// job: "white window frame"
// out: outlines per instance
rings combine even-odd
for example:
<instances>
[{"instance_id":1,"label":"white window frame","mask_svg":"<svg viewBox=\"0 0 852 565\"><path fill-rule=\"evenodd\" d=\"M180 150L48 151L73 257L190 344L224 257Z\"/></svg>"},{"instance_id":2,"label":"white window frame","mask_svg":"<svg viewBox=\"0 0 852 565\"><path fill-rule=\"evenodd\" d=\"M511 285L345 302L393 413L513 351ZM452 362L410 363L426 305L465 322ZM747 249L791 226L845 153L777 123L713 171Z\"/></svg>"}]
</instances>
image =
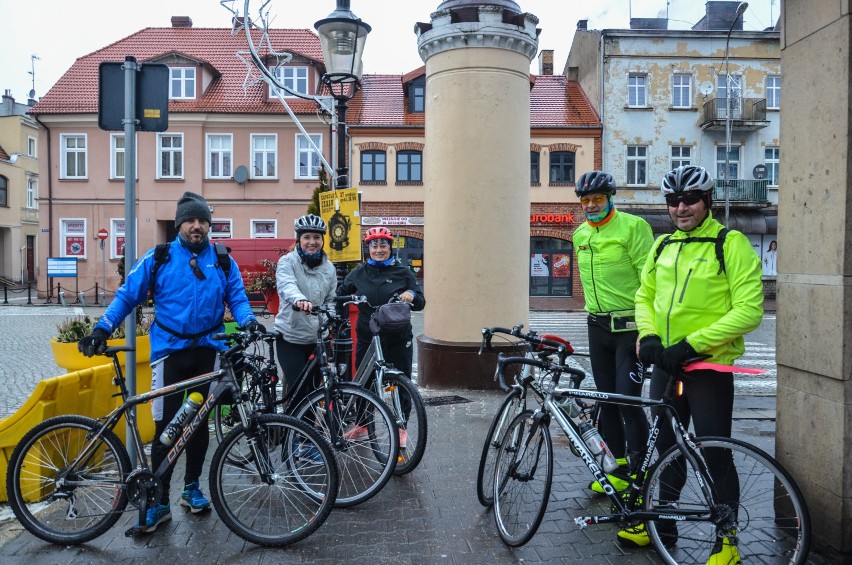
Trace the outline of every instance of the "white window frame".
<instances>
[{"instance_id":1,"label":"white window frame","mask_svg":"<svg viewBox=\"0 0 852 565\"><path fill-rule=\"evenodd\" d=\"M156 179L184 179L184 133L157 133L157 140ZM167 138L180 140L180 148L173 147L163 148L163 140ZM167 153L171 156L169 166L169 171L164 172L162 166L163 160ZM179 173L175 174L176 164L179 169Z\"/></svg>"},{"instance_id":2,"label":"white window frame","mask_svg":"<svg viewBox=\"0 0 852 565\"><path fill-rule=\"evenodd\" d=\"M737 119L741 116L743 85L743 78L742 74L730 73L732 88L734 95L731 103L732 119ZM717 98L723 99L727 97L727 79L724 73L717 74L717 87L716 94ZM725 119L727 116L727 109L723 107L722 108L716 107L718 117Z\"/></svg>"},{"instance_id":3,"label":"white window frame","mask_svg":"<svg viewBox=\"0 0 852 565\"><path fill-rule=\"evenodd\" d=\"M233 218L212 218L211 227L209 232L209 236L211 239L222 238L233 238ZM228 230L219 229L226 225Z\"/></svg>"},{"instance_id":4,"label":"white window frame","mask_svg":"<svg viewBox=\"0 0 852 565\"><path fill-rule=\"evenodd\" d=\"M647 89L648 75L645 73L637 73L628 73L627 91L627 106L633 108L647 108Z\"/></svg>"},{"instance_id":5,"label":"white window frame","mask_svg":"<svg viewBox=\"0 0 852 565\"><path fill-rule=\"evenodd\" d=\"M779 185L778 180L780 173L780 146L766 146L764 150L764 163L767 169L767 178L769 181L769 186L777 188ZM774 153L773 155L769 155L770 151Z\"/></svg>"},{"instance_id":6,"label":"white window frame","mask_svg":"<svg viewBox=\"0 0 852 565\"><path fill-rule=\"evenodd\" d=\"M207 149L206 154L207 159L206 167L208 179L231 179L233 176L233 134L210 133L206 135L206 145Z\"/></svg>"},{"instance_id":7,"label":"white window frame","mask_svg":"<svg viewBox=\"0 0 852 565\"><path fill-rule=\"evenodd\" d=\"M300 179L311 180L318 179L318 173L322 165L320 157L312 147L305 136L300 133L295 134L295 156L294 171L296 179ZM309 138L313 139L317 147L321 149L323 147L322 140L322 134L311 133Z\"/></svg>"},{"instance_id":8,"label":"white window frame","mask_svg":"<svg viewBox=\"0 0 852 565\"><path fill-rule=\"evenodd\" d=\"M31 136L27 136L27 156L34 158L38 158L37 151L37 139Z\"/></svg>"},{"instance_id":9,"label":"white window frame","mask_svg":"<svg viewBox=\"0 0 852 565\"><path fill-rule=\"evenodd\" d=\"M672 107L677 108L692 108L692 75L688 73L674 73L672 76Z\"/></svg>"},{"instance_id":10,"label":"white window frame","mask_svg":"<svg viewBox=\"0 0 852 565\"><path fill-rule=\"evenodd\" d=\"M110 179L121 179L125 178L126 166L126 151L125 135L117 133L110 133ZM118 146L120 142L121 147Z\"/></svg>"},{"instance_id":11,"label":"white window frame","mask_svg":"<svg viewBox=\"0 0 852 565\"><path fill-rule=\"evenodd\" d=\"M197 69L194 67L170 67L169 72L169 98L175 100L190 100L196 98L197 75ZM178 88L181 92L175 92Z\"/></svg>"},{"instance_id":12,"label":"white window frame","mask_svg":"<svg viewBox=\"0 0 852 565\"><path fill-rule=\"evenodd\" d=\"M25 207L29 209L38 209L38 204L37 200L38 194L38 179L32 175L28 175L26 181L26 188Z\"/></svg>"},{"instance_id":13,"label":"white window frame","mask_svg":"<svg viewBox=\"0 0 852 565\"><path fill-rule=\"evenodd\" d=\"M87 134L78 133L60 134L60 152L61 154L60 161L61 166L60 173L60 179L87 179L88 165L87 167L88 151ZM75 157L75 171L68 171L68 158L73 154ZM74 147L68 147L71 141L78 142ZM82 167L82 172L76 170ZM83 145L78 145L81 140Z\"/></svg>"},{"instance_id":14,"label":"white window frame","mask_svg":"<svg viewBox=\"0 0 852 565\"><path fill-rule=\"evenodd\" d=\"M277 238L277 220L273 219L250 219L251 238ZM264 231L257 231L261 224L265 224ZM272 230L271 232L265 229L271 226Z\"/></svg>"},{"instance_id":15,"label":"white window frame","mask_svg":"<svg viewBox=\"0 0 852 565\"><path fill-rule=\"evenodd\" d=\"M305 96L309 96L309 67L305 66L282 66L273 70L280 82L291 91ZM285 97L296 97L283 89L280 94ZM275 96L279 89L272 90L272 96Z\"/></svg>"},{"instance_id":16,"label":"white window frame","mask_svg":"<svg viewBox=\"0 0 852 565\"><path fill-rule=\"evenodd\" d=\"M60 257L75 257L79 259L87 259L88 245L88 227L86 218L59 218L60 232ZM70 255L66 253L67 245L67 237L80 238L83 249L83 255ZM69 224L75 223L73 230L69 230ZM78 222L82 223L82 227L77 226Z\"/></svg>"},{"instance_id":17,"label":"white window frame","mask_svg":"<svg viewBox=\"0 0 852 565\"><path fill-rule=\"evenodd\" d=\"M627 186L647 186L648 180L648 145L628 145L626 148L626 163L627 167L626 172ZM644 162L644 180L639 182L640 167ZM631 170L634 177L631 183Z\"/></svg>"},{"instance_id":18,"label":"white window frame","mask_svg":"<svg viewBox=\"0 0 852 565\"><path fill-rule=\"evenodd\" d=\"M118 244L119 238L124 238L123 240L126 244L126 222L124 218L110 218L109 238L110 250L110 259L116 260L121 258L120 248Z\"/></svg>"},{"instance_id":19,"label":"white window frame","mask_svg":"<svg viewBox=\"0 0 852 565\"><path fill-rule=\"evenodd\" d=\"M691 153L692 145L671 145L671 169L686 165L691 165Z\"/></svg>"},{"instance_id":20,"label":"white window frame","mask_svg":"<svg viewBox=\"0 0 852 565\"><path fill-rule=\"evenodd\" d=\"M734 171L733 175L729 179L723 174L725 166L725 156L727 145L717 145L716 156L716 178L720 180L740 180L742 150L740 145L731 145L730 149L731 151L728 164Z\"/></svg>"},{"instance_id":21,"label":"white window frame","mask_svg":"<svg viewBox=\"0 0 852 565\"><path fill-rule=\"evenodd\" d=\"M781 91L781 75L768 75L766 78L765 88L767 105L767 109L780 109Z\"/></svg>"},{"instance_id":22,"label":"white window frame","mask_svg":"<svg viewBox=\"0 0 852 565\"><path fill-rule=\"evenodd\" d=\"M277 134L250 134L251 158L251 178L256 179L278 179L278 138ZM258 173L258 164L260 164L262 170Z\"/></svg>"}]
</instances>

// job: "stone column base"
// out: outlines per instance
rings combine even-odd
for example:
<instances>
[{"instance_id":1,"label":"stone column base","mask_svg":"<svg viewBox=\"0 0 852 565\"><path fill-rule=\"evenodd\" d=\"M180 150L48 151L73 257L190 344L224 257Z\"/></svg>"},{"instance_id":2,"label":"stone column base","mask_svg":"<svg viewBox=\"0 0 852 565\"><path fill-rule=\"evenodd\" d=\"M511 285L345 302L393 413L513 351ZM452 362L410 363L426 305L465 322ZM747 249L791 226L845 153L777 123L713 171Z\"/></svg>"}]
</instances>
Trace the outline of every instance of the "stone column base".
<instances>
[{"instance_id":1,"label":"stone column base","mask_svg":"<svg viewBox=\"0 0 852 565\"><path fill-rule=\"evenodd\" d=\"M501 343L495 340L491 351L485 351L479 356L480 342L452 342L434 339L422 335L417 337L418 357L418 374L417 381L420 386L442 388L458 388L482 390L500 389L495 377L496 360L498 353L502 352L506 355L523 355L525 350L523 346ZM507 375L507 380L511 383L511 377Z\"/></svg>"}]
</instances>

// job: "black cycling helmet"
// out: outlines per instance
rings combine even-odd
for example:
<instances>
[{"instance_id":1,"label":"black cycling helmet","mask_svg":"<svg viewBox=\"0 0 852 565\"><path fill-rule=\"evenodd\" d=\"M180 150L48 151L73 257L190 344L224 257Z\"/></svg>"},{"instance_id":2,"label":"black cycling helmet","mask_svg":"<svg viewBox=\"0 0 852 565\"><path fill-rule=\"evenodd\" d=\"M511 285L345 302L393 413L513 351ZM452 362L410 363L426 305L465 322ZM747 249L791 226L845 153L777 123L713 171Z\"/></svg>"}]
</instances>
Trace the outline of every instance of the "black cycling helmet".
<instances>
[{"instance_id":1,"label":"black cycling helmet","mask_svg":"<svg viewBox=\"0 0 852 565\"><path fill-rule=\"evenodd\" d=\"M312 214L307 214L295 219L294 226L297 239L302 233L313 233L326 234L327 228L325 221L319 216Z\"/></svg>"},{"instance_id":2,"label":"black cycling helmet","mask_svg":"<svg viewBox=\"0 0 852 565\"><path fill-rule=\"evenodd\" d=\"M713 188L714 182L707 170L700 166L685 165L676 168L666 174L663 178L661 185L661 189L664 195L689 191L695 191L708 192Z\"/></svg>"},{"instance_id":3,"label":"black cycling helmet","mask_svg":"<svg viewBox=\"0 0 852 565\"><path fill-rule=\"evenodd\" d=\"M616 186L613 178L611 174L601 171L593 171L582 174L575 185L575 194L580 198L588 194L595 193L602 193L612 195L616 194Z\"/></svg>"}]
</instances>

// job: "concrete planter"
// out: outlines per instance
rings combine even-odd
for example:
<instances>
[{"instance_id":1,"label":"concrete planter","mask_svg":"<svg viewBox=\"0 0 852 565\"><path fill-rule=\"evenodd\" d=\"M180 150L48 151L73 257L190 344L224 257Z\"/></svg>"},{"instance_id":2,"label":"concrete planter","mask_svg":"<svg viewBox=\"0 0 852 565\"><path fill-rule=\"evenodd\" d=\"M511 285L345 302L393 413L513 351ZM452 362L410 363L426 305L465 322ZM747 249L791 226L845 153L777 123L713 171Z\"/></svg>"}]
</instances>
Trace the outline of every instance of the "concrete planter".
<instances>
[{"instance_id":1,"label":"concrete planter","mask_svg":"<svg viewBox=\"0 0 852 565\"><path fill-rule=\"evenodd\" d=\"M88 358L78 351L77 343L59 343L54 337L51 341L51 347L56 365L68 371L72 372L105 364L109 364L109 359L99 356ZM148 334L136 337L136 364L150 364L150 339ZM125 344L125 339L114 339L106 341L109 346L120 346ZM120 353L119 357L122 367L125 367L125 353Z\"/></svg>"}]
</instances>

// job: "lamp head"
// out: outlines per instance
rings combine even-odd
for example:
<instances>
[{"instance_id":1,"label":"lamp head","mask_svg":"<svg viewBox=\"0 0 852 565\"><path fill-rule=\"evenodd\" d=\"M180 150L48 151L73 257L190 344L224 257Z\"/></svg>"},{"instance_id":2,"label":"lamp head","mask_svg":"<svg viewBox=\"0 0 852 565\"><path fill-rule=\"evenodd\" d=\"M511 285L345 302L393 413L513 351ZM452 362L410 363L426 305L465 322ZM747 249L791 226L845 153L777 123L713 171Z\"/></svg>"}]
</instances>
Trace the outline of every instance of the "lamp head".
<instances>
[{"instance_id":1,"label":"lamp head","mask_svg":"<svg viewBox=\"0 0 852 565\"><path fill-rule=\"evenodd\" d=\"M746 10L748 7L748 2L740 2L737 7L736 14L737 17L741 16Z\"/></svg>"},{"instance_id":2,"label":"lamp head","mask_svg":"<svg viewBox=\"0 0 852 565\"><path fill-rule=\"evenodd\" d=\"M322 80L332 84L358 82L362 74L362 58L366 36L371 30L371 26L356 17L349 8L350 0L337 0L337 9L326 18L316 22L314 26L319 35L326 67L326 73Z\"/></svg>"}]
</instances>

